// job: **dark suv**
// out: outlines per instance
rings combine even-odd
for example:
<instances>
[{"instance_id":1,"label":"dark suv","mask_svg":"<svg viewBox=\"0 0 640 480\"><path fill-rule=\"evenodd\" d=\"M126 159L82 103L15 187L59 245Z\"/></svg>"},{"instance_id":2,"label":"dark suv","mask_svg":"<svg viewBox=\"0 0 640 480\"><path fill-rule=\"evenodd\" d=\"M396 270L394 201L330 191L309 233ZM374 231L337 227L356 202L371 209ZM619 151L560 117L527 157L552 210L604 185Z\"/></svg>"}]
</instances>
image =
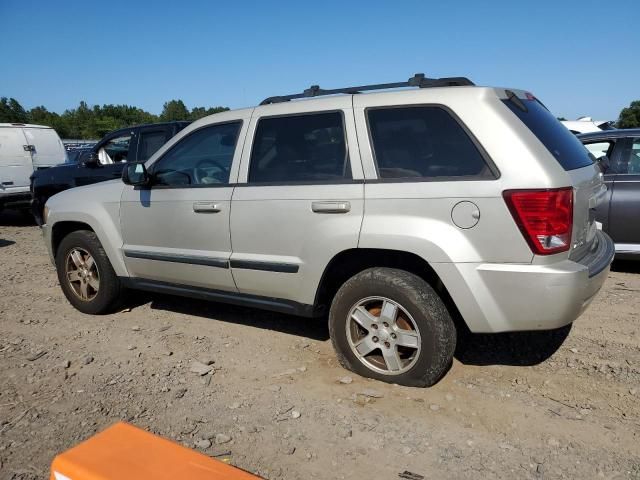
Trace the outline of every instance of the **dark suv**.
<instances>
[{"instance_id":1,"label":"dark suv","mask_svg":"<svg viewBox=\"0 0 640 480\"><path fill-rule=\"evenodd\" d=\"M637 217L640 210L640 129L616 129L589 133L578 135L579 139L596 158L604 174L604 180L608 188L606 199L598 206L596 219L603 224L603 229L611 236L616 245L616 258L640 259L640 222Z\"/></svg>"},{"instance_id":2,"label":"dark suv","mask_svg":"<svg viewBox=\"0 0 640 480\"><path fill-rule=\"evenodd\" d=\"M90 149L84 149L79 155L76 162L65 163L54 167L35 171L31 177L32 211L38 223L42 224L42 212L47 199L57 193L70 188L120 178L123 167L126 162L146 160L171 138L190 123L186 121L171 122L133 126L114 131L106 135L103 139Z\"/></svg>"}]
</instances>

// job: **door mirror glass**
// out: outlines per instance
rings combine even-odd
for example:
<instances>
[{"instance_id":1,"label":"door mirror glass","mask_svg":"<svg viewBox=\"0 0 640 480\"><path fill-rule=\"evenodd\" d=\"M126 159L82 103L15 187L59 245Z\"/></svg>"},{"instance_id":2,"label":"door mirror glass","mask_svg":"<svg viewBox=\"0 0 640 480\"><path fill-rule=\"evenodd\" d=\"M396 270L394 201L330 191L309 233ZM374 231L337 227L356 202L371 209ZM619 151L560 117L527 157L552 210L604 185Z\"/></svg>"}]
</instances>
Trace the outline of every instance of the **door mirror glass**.
<instances>
[{"instance_id":1,"label":"door mirror glass","mask_svg":"<svg viewBox=\"0 0 640 480\"><path fill-rule=\"evenodd\" d=\"M147 171L144 163L128 163L123 170L122 175L122 179L125 184L130 185L139 186L150 185L150 177Z\"/></svg>"}]
</instances>

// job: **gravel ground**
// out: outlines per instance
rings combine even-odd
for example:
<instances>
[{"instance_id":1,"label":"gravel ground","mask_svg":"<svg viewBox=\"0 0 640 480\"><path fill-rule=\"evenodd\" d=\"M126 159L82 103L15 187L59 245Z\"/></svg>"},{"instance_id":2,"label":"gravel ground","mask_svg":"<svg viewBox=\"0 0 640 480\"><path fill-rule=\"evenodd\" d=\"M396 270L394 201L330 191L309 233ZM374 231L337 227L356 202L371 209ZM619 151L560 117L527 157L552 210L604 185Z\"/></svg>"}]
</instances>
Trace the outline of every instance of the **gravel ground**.
<instances>
[{"instance_id":1,"label":"gravel ground","mask_svg":"<svg viewBox=\"0 0 640 480\"><path fill-rule=\"evenodd\" d=\"M640 269L633 263L618 265L594 303L569 332L488 336L464 335L449 374L432 389L414 389L378 383L350 374L338 365L329 341L326 322L159 295L136 294L128 310L108 316L90 317L77 312L64 300L37 227L19 217L0 214L0 479L46 479L51 458L117 421L122 419L269 479L394 479L404 470L430 478L640 478Z\"/></svg>"}]
</instances>

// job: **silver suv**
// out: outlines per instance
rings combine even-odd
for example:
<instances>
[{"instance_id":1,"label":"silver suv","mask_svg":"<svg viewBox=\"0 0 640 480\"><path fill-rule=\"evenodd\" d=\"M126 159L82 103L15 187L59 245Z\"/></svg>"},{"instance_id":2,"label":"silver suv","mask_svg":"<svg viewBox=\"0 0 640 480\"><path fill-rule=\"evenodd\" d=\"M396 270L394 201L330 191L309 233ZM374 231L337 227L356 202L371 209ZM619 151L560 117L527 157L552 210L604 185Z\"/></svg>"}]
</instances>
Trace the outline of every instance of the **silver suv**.
<instances>
[{"instance_id":1,"label":"silver suv","mask_svg":"<svg viewBox=\"0 0 640 480\"><path fill-rule=\"evenodd\" d=\"M257 307L300 316L328 315L330 335L342 365L358 374L403 385L428 386L437 382L450 365L455 348L457 317L473 332L552 330L572 323L585 309L604 282L614 254L613 241L596 227L594 209L606 190L599 173L582 144L530 93L520 90L474 86L467 78L428 79L418 74L407 82L323 90L315 86L301 94L268 98L258 107L220 113L196 121L169 141L146 162L127 165L120 180L68 190L52 197L47 203L44 236L65 296L78 310L96 315L114 310L127 287Z\"/></svg>"}]
</instances>

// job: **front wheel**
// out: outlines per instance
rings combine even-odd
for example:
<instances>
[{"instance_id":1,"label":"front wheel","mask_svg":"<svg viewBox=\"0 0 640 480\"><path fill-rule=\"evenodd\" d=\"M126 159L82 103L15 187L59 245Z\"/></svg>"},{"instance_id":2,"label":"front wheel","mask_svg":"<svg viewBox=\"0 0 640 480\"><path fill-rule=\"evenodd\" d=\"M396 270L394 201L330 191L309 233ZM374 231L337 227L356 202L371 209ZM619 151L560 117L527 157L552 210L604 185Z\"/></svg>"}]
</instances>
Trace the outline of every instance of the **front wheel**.
<instances>
[{"instance_id":1,"label":"front wheel","mask_svg":"<svg viewBox=\"0 0 640 480\"><path fill-rule=\"evenodd\" d=\"M64 293L69 302L79 311L89 314L102 314L111 312L120 304L122 297L122 289L120 280L115 273L103 248L94 232L83 230L73 232L66 236L61 242L56 255L56 265L59 282Z\"/></svg>"},{"instance_id":2,"label":"front wheel","mask_svg":"<svg viewBox=\"0 0 640 480\"><path fill-rule=\"evenodd\" d=\"M456 345L456 329L447 309L439 296L428 283L419 277L406 271L388 268L372 268L357 274L342 285L333 300L329 316L329 327L333 345L343 366L361 375L396 384L425 387L433 385L444 375L451 364Z\"/></svg>"}]
</instances>

